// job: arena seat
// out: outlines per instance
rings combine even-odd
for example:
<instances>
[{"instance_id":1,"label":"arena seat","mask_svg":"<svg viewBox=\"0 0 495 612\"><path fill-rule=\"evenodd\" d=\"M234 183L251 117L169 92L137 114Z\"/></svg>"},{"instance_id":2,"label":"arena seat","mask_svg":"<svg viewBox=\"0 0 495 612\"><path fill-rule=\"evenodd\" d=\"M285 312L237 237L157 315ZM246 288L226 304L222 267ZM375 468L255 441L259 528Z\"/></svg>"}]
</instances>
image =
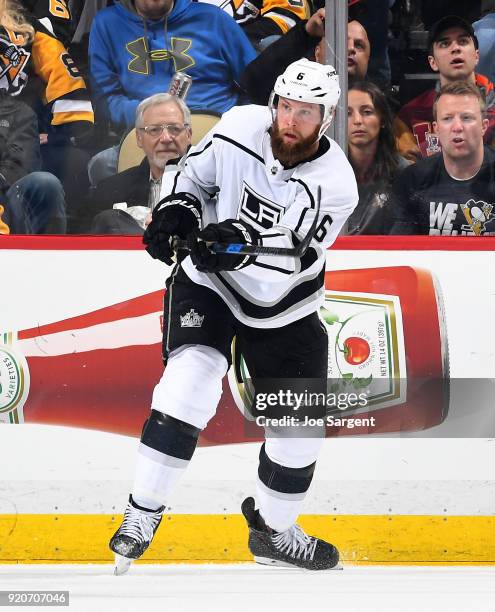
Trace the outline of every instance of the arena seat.
<instances>
[{"instance_id":1,"label":"arena seat","mask_svg":"<svg viewBox=\"0 0 495 612\"><path fill-rule=\"evenodd\" d=\"M137 146L136 141L135 128L132 128L123 139L120 145L117 170L120 172L129 168L140 164L144 156L143 151ZM198 143L203 137L220 119L220 115L211 111L191 111L192 143L194 145Z\"/></svg>"}]
</instances>

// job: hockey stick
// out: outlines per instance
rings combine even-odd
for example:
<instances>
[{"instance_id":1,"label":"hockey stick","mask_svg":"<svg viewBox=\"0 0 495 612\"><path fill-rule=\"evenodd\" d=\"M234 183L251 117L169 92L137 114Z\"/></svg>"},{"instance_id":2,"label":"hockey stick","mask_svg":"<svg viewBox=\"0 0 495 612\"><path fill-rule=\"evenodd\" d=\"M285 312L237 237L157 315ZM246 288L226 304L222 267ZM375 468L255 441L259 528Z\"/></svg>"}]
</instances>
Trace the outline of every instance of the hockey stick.
<instances>
[{"instance_id":1,"label":"hockey stick","mask_svg":"<svg viewBox=\"0 0 495 612\"><path fill-rule=\"evenodd\" d=\"M260 245L250 245L235 243L230 244L218 243L207 243L208 248L215 253L220 254L258 255L275 256L285 256L297 258L302 257L307 250L314 236L317 227L320 208L321 194L321 188L319 185L317 189L316 199L315 216L311 225L306 235L297 246L292 248L276 247ZM186 240L174 239L173 244L174 250L181 249L188 249Z\"/></svg>"}]
</instances>

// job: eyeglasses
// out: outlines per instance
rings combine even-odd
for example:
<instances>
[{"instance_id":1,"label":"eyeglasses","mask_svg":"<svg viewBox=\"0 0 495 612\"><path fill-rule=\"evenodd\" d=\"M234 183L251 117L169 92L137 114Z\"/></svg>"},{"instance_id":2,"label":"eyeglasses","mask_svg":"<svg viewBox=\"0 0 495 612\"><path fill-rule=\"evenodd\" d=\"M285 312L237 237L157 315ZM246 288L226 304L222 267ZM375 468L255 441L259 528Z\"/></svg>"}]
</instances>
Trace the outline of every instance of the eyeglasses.
<instances>
[{"instance_id":1,"label":"eyeglasses","mask_svg":"<svg viewBox=\"0 0 495 612\"><path fill-rule=\"evenodd\" d=\"M166 131L170 137L175 138L179 136L183 131L189 127L189 124L178 125L176 124L161 124L159 125L148 125L138 129L144 132L152 138L158 138L162 135L163 131Z\"/></svg>"}]
</instances>

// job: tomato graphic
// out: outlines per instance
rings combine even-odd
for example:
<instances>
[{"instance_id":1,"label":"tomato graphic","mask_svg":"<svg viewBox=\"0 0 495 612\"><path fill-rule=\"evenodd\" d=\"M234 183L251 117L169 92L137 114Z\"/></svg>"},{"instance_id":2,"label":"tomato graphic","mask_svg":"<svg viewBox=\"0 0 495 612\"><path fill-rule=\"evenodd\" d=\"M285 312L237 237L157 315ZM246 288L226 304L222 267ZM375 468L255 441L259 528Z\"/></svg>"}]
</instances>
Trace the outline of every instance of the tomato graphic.
<instances>
[{"instance_id":1,"label":"tomato graphic","mask_svg":"<svg viewBox=\"0 0 495 612\"><path fill-rule=\"evenodd\" d=\"M361 337L351 336L344 341L344 357L347 362L352 365L358 365L366 361L370 354L370 347L367 341Z\"/></svg>"}]
</instances>

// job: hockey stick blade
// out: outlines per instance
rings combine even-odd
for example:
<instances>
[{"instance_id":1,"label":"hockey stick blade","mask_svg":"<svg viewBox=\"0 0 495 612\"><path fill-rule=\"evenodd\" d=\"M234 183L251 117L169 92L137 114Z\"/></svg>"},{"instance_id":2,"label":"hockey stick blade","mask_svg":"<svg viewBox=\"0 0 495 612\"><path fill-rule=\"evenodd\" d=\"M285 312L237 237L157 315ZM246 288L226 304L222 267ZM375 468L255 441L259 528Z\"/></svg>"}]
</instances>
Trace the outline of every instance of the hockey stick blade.
<instances>
[{"instance_id":1,"label":"hockey stick blade","mask_svg":"<svg viewBox=\"0 0 495 612\"><path fill-rule=\"evenodd\" d=\"M263 245L250 245L234 243L230 244L218 243L208 243L208 248L212 251L218 254L260 255L271 256L284 256L298 258L303 256L307 250L316 231L319 217L321 196L321 187L318 186L317 191L315 211L315 216L311 225L306 235L296 247L290 248L265 246ZM181 249L188 249L187 242L179 239L174 239L173 244L174 250Z\"/></svg>"}]
</instances>

